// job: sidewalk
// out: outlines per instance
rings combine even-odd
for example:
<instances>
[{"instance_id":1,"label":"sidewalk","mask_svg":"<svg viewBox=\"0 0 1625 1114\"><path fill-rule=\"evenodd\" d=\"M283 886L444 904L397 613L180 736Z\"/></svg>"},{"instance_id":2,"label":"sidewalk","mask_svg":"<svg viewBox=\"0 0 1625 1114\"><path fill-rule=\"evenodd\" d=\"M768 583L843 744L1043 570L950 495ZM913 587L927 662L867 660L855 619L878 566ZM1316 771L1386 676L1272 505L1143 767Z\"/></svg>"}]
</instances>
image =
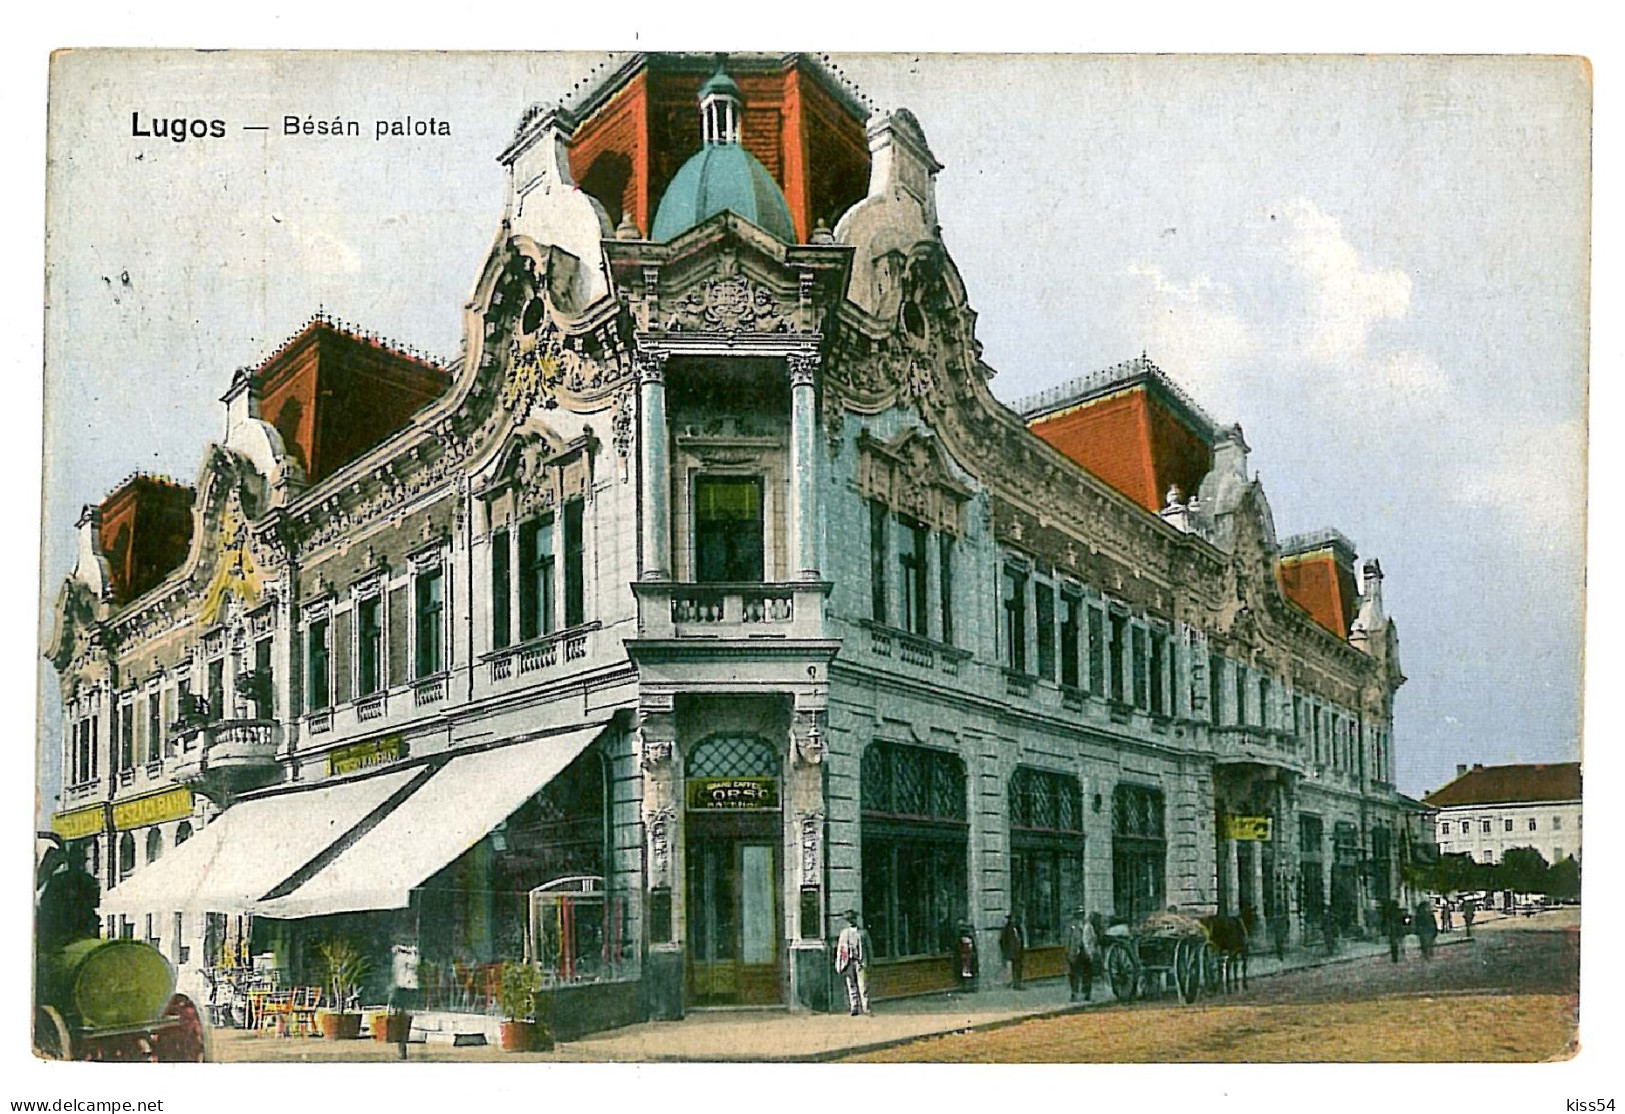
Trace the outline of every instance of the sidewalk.
<instances>
[{"instance_id":1,"label":"sidewalk","mask_svg":"<svg viewBox=\"0 0 1625 1114\"><path fill-rule=\"evenodd\" d=\"M999 985L974 994L944 993L876 1003L871 1017L793 1012L783 1009L691 1011L682 1022L644 1022L561 1044L551 1053L509 1054L489 1046L454 1048L443 1045L412 1044L407 1052L410 1061L776 1062L820 1061L945 1033L998 1027L1031 1018L1085 1011L1115 1002L1103 979L1097 979L1093 1002L1070 1004L1064 978L1031 983L1021 992ZM398 1057L396 1046L364 1041L335 1043L304 1039L284 1039L234 1031L213 1033L213 1058L224 1061L392 1061ZM1268 977L1288 971L1387 955L1387 941L1345 941L1334 956L1295 950L1282 963L1272 955L1250 957L1249 978ZM1438 937L1442 947L1468 942L1460 931ZM1177 998L1171 991L1164 1000L1177 1007ZM1406 941L1414 957L1415 938Z\"/></svg>"}]
</instances>

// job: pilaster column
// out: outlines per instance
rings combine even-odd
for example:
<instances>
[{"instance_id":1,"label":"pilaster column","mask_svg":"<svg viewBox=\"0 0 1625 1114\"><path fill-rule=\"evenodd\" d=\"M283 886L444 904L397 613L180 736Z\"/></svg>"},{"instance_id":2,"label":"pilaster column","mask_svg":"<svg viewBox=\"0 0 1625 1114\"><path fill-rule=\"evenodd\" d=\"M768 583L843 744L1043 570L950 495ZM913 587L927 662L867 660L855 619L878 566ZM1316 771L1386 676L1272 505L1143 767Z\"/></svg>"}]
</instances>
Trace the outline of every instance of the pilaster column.
<instances>
[{"instance_id":1,"label":"pilaster column","mask_svg":"<svg viewBox=\"0 0 1625 1114\"><path fill-rule=\"evenodd\" d=\"M1225 844L1227 871L1225 890L1225 915L1239 915L1241 911L1239 896L1239 850L1237 841L1226 837Z\"/></svg>"},{"instance_id":2,"label":"pilaster column","mask_svg":"<svg viewBox=\"0 0 1625 1114\"><path fill-rule=\"evenodd\" d=\"M637 364L640 400L639 413L639 458L643 489L642 545L643 561L641 580L670 580L672 573L670 542L670 473L664 378L667 353L639 353Z\"/></svg>"},{"instance_id":3,"label":"pilaster column","mask_svg":"<svg viewBox=\"0 0 1625 1114\"><path fill-rule=\"evenodd\" d=\"M1254 881L1253 890L1254 911L1257 917L1258 930L1261 934L1265 931L1263 915L1266 906L1265 895L1265 877L1263 863L1263 844L1260 840L1253 843L1252 855L1253 877Z\"/></svg>"},{"instance_id":4,"label":"pilaster column","mask_svg":"<svg viewBox=\"0 0 1625 1114\"><path fill-rule=\"evenodd\" d=\"M787 358L791 389L790 514L791 548L794 578L802 580L818 580L821 574L820 529L817 477L818 455L815 451L817 413L815 379L819 358L816 353L794 353Z\"/></svg>"}]
</instances>

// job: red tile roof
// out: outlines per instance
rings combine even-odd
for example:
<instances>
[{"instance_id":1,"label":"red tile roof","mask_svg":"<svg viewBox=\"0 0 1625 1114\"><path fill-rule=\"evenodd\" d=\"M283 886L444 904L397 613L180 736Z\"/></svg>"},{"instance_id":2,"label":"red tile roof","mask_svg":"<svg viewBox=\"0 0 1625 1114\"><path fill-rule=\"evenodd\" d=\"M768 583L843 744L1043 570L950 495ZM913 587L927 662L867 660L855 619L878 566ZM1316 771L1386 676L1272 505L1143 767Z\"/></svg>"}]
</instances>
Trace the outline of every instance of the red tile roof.
<instances>
[{"instance_id":1,"label":"red tile roof","mask_svg":"<svg viewBox=\"0 0 1625 1114\"><path fill-rule=\"evenodd\" d=\"M1424 798L1425 804L1435 808L1456 806L1538 802L1577 801L1581 799L1581 768L1579 763L1552 763L1497 766L1489 767L1475 766L1436 792Z\"/></svg>"}]
</instances>

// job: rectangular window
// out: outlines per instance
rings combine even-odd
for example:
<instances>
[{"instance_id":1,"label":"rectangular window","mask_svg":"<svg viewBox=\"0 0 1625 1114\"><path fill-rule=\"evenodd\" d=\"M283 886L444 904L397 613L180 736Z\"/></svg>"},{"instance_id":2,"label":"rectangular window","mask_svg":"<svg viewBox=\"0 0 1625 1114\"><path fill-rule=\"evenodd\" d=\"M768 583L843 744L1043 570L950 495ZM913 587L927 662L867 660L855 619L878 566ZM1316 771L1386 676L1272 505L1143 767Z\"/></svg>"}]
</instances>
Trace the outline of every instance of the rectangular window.
<instances>
[{"instance_id":1,"label":"rectangular window","mask_svg":"<svg viewBox=\"0 0 1625 1114\"><path fill-rule=\"evenodd\" d=\"M1144 627L1134 626L1131 629L1131 656L1133 672L1133 701L1135 708L1148 711L1150 703L1150 685L1147 638L1147 633Z\"/></svg>"},{"instance_id":2,"label":"rectangular window","mask_svg":"<svg viewBox=\"0 0 1625 1114\"><path fill-rule=\"evenodd\" d=\"M1553 852L1552 863L1555 864L1562 861L1566 857L1563 846L1553 846Z\"/></svg>"},{"instance_id":3,"label":"rectangular window","mask_svg":"<svg viewBox=\"0 0 1625 1114\"><path fill-rule=\"evenodd\" d=\"M872 500L869 505L870 521L871 614L874 621L883 624L889 624L886 584L887 580L888 526L889 515L884 506Z\"/></svg>"},{"instance_id":4,"label":"rectangular window","mask_svg":"<svg viewBox=\"0 0 1625 1114\"><path fill-rule=\"evenodd\" d=\"M519 531L520 592L520 613L519 636L522 642L553 632L555 625L555 604L553 534L553 517L549 515L522 523Z\"/></svg>"},{"instance_id":5,"label":"rectangular window","mask_svg":"<svg viewBox=\"0 0 1625 1114\"><path fill-rule=\"evenodd\" d=\"M1077 688L1079 683L1080 634L1079 627L1082 599L1075 594L1063 591L1061 597L1060 658L1060 678L1063 685Z\"/></svg>"},{"instance_id":6,"label":"rectangular window","mask_svg":"<svg viewBox=\"0 0 1625 1114\"><path fill-rule=\"evenodd\" d=\"M1260 675L1257 681L1258 707L1257 721L1261 726L1270 727L1270 708L1272 696L1271 683L1269 677Z\"/></svg>"},{"instance_id":7,"label":"rectangular window","mask_svg":"<svg viewBox=\"0 0 1625 1114\"><path fill-rule=\"evenodd\" d=\"M1156 716L1166 716L1169 711L1165 696L1164 675L1167 658L1167 636L1159 631L1154 631L1151 636L1149 665L1150 671L1150 712Z\"/></svg>"},{"instance_id":8,"label":"rectangular window","mask_svg":"<svg viewBox=\"0 0 1625 1114\"><path fill-rule=\"evenodd\" d=\"M1107 683L1105 617L1100 609L1092 607L1088 609L1089 674L1089 685L1091 693L1097 697L1105 697Z\"/></svg>"},{"instance_id":9,"label":"rectangular window","mask_svg":"<svg viewBox=\"0 0 1625 1114\"><path fill-rule=\"evenodd\" d=\"M1109 694L1112 701L1120 704L1126 702L1127 695L1124 658L1128 648L1128 620L1126 616L1113 613L1108 615L1110 636L1108 648Z\"/></svg>"},{"instance_id":10,"label":"rectangular window","mask_svg":"<svg viewBox=\"0 0 1625 1114\"><path fill-rule=\"evenodd\" d=\"M1250 720L1247 697L1248 693L1248 669L1239 663L1235 663L1232 671L1235 705L1234 723L1238 725L1246 725Z\"/></svg>"},{"instance_id":11,"label":"rectangular window","mask_svg":"<svg viewBox=\"0 0 1625 1114\"><path fill-rule=\"evenodd\" d=\"M492 649L501 649L510 645L512 640L511 609L511 548L510 533L506 528L493 532L491 539L491 589Z\"/></svg>"},{"instance_id":12,"label":"rectangular window","mask_svg":"<svg viewBox=\"0 0 1625 1114\"><path fill-rule=\"evenodd\" d=\"M382 686L381 666L382 656L381 596L375 595L357 601L357 661L356 678L358 695L365 696L378 692Z\"/></svg>"},{"instance_id":13,"label":"rectangular window","mask_svg":"<svg viewBox=\"0 0 1625 1114\"><path fill-rule=\"evenodd\" d=\"M1301 738L1303 732L1302 717L1302 698L1295 695L1292 699L1292 728L1294 736Z\"/></svg>"},{"instance_id":14,"label":"rectangular window","mask_svg":"<svg viewBox=\"0 0 1625 1114\"><path fill-rule=\"evenodd\" d=\"M420 678L438 673L442 669L443 610L442 587L442 570L438 568L419 573L415 581L415 629L416 643L415 652L416 676Z\"/></svg>"},{"instance_id":15,"label":"rectangular window","mask_svg":"<svg viewBox=\"0 0 1625 1114\"><path fill-rule=\"evenodd\" d=\"M903 626L911 633L922 636L928 636L927 557L928 533L924 526L910 519L899 516L899 548L900 592Z\"/></svg>"},{"instance_id":16,"label":"rectangular window","mask_svg":"<svg viewBox=\"0 0 1625 1114\"><path fill-rule=\"evenodd\" d=\"M1486 835L1491 834L1491 821L1487 819L1481 821L1481 834Z\"/></svg>"},{"instance_id":17,"label":"rectangular window","mask_svg":"<svg viewBox=\"0 0 1625 1114\"><path fill-rule=\"evenodd\" d=\"M1504 832L1512 832L1514 829L1513 819L1507 818L1504 821Z\"/></svg>"},{"instance_id":18,"label":"rectangular window","mask_svg":"<svg viewBox=\"0 0 1625 1114\"><path fill-rule=\"evenodd\" d=\"M120 743L121 747L121 769L133 769L136 764L134 705L133 701L122 706L121 711Z\"/></svg>"},{"instance_id":19,"label":"rectangular window","mask_svg":"<svg viewBox=\"0 0 1625 1114\"><path fill-rule=\"evenodd\" d=\"M564 607L566 628L584 624L584 500L578 498L567 501L564 508ZM758 568L757 579L761 575Z\"/></svg>"},{"instance_id":20,"label":"rectangular window","mask_svg":"<svg viewBox=\"0 0 1625 1114\"><path fill-rule=\"evenodd\" d=\"M253 699L256 719L275 719L274 701L275 689L272 660L273 642L272 638L266 637L255 642L254 657L254 690Z\"/></svg>"},{"instance_id":21,"label":"rectangular window","mask_svg":"<svg viewBox=\"0 0 1625 1114\"><path fill-rule=\"evenodd\" d=\"M1025 608L1027 578L1025 574L1014 569L1006 569L1004 580L1004 640L1006 665L1015 671L1026 672L1025 642L1026 638Z\"/></svg>"},{"instance_id":22,"label":"rectangular window","mask_svg":"<svg viewBox=\"0 0 1625 1114\"><path fill-rule=\"evenodd\" d=\"M160 760L162 753L162 745L163 731L161 705L161 693L152 691L147 698L147 748L146 759L149 763Z\"/></svg>"},{"instance_id":23,"label":"rectangular window","mask_svg":"<svg viewBox=\"0 0 1625 1114\"><path fill-rule=\"evenodd\" d=\"M308 668L307 691L307 709L313 711L325 709L330 705L328 619L324 618L311 622L307 629L307 656Z\"/></svg>"},{"instance_id":24,"label":"rectangular window","mask_svg":"<svg viewBox=\"0 0 1625 1114\"><path fill-rule=\"evenodd\" d=\"M1317 706L1313 708L1311 716L1312 726L1313 760L1317 764L1321 764L1323 760L1322 749L1322 737L1323 709Z\"/></svg>"},{"instance_id":25,"label":"rectangular window","mask_svg":"<svg viewBox=\"0 0 1625 1114\"><path fill-rule=\"evenodd\" d=\"M1223 679L1224 659L1216 654L1209 654L1209 722L1215 726L1223 723Z\"/></svg>"},{"instance_id":26,"label":"rectangular window","mask_svg":"<svg viewBox=\"0 0 1625 1114\"><path fill-rule=\"evenodd\" d=\"M207 668L207 693L209 720L216 721L223 719L225 712L224 673L224 659L216 659L209 662Z\"/></svg>"},{"instance_id":27,"label":"rectangular window","mask_svg":"<svg viewBox=\"0 0 1625 1114\"><path fill-rule=\"evenodd\" d=\"M1554 815L1551 819L1551 827L1553 831L1562 830L1562 817Z\"/></svg>"},{"instance_id":28,"label":"rectangular window","mask_svg":"<svg viewBox=\"0 0 1625 1114\"><path fill-rule=\"evenodd\" d=\"M954 640L953 615L953 537L943 532L939 537L939 587L941 622L941 640L944 644L953 645Z\"/></svg>"},{"instance_id":29,"label":"rectangular window","mask_svg":"<svg viewBox=\"0 0 1625 1114\"><path fill-rule=\"evenodd\" d=\"M1047 680L1055 680L1055 636L1054 589L1046 584L1035 584L1035 595L1037 666L1038 675Z\"/></svg>"},{"instance_id":30,"label":"rectangular window","mask_svg":"<svg viewBox=\"0 0 1625 1114\"><path fill-rule=\"evenodd\" d=\"M733 582L759 583L763 580L764 558L763 492L762 480L757 477L698 476L694 479L693 501L695 580L702 583Z\"/></svg>"}]
</instances>

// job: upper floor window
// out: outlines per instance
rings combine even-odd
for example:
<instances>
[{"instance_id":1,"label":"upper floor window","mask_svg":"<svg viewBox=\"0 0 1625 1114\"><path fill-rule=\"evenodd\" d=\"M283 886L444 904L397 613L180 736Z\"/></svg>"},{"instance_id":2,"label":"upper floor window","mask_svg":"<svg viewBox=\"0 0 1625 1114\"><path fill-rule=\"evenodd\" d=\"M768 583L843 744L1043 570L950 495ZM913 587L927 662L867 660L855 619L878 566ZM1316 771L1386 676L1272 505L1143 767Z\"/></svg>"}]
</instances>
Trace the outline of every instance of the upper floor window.
<instances>
[{"instance_id":1,"label":"upper floor window","mask_svg":"<svg viewBox=\"0 0 1625 1114\"><path fill-rule=\"evenodd\" d=\"M1143 626L1135 625L1130 628L1130 642L1133 673L1133 704L1141 710L1148 710L1150 705L1150 678L1146 630Z\"/></svg>"},{"instance_id":2,"label":"upper floor window","mask_svg":"<svg viewBox=\"0 0 1625 1114\"><path fill-rule=\"evenodd\" d=\"M308 667L307 690L307 708L312 711L326 709L331 703L329 642L329 620L325 616L310 622L307 628L307 657Z\"/></svg>"},{"instance_id":3,"label":"upper floor window","mask_svg":"<svg viewBox=\"0 0 1625 1114\"><path fill-rule=\"evenodd\" d=\"M1108 649L1109 693L1111 701L1121 704L1128 700L1125 658L1129 648L1128 641L1129 620L1126 615L1113 612L1108 615L1110 636Z\"/></svg>"},{"instance_id":4,"label":"upper floor window","mask_svg":"<svg viewBox=\"0 0 1625 1114\"><path fill-rule=\"evenodd\" d=\"M275 717L274 703L275 689L272 657L273 649L273 640L269 637L259 639L255 644L254 657L254 680L253 697L256 718L271 719Z\"/></svg>"},{"instance_id":5,"label":"upper floor window","mask_svg":"<svg viewBox=\"0 0 1625 1114\"><path fill-rule=\"evenodd\" d=\"M1209 670L1209 699L1210 703L1209 718L1212 725L1218 725L1224 722L1223 707L1223 670L1225 666L1224 658L1216 654L1210 654L1208 660Z\"/></svg>"},{"instance_id":6,"label":"upper floor window","mask_svg":"<svg viewBox=\"0 0 1625 1114\"><path fill-rule=\"evenodd\" d=\"M1107 676L1107 651L1104 614L1099 608L1089 607L1088 613L1089 687L1091 693L1097 697L1106 696Z\"/></svg>"},{"instance_id":7,"label":"upper floor window","mask_svg":"<svg viewBox=\"0 0 1625 1114\"><path fill-rule=\"evenodd\" d=\"M1017 671L1026 672L1026 599L1027 575L1016 568L1006 568L1004 575L1004 593L1003 598L1005 665Z\"/></svg>"},{"instance_id":8,"label":"upper floor window","mask_svg":"<svg viewBox=\"0 0 1625 1114\"><path fill-rule=\"evenodd\" d=\"M939 591L941 628L940 633L941 641L945 644L952 645L954 641L953 596L954 539L950 534L942 533L939 537Z\"/></svg>"},{"instance_id":9,"label":"upper floor window","mask_svg":"<svg viewBox=\"0 0 1625 1114\"><path fill-rule=\"evenodd\" d=\"M1233 663L1232 674L1234 691L1235 711L1234 722L1239 725L1245 725L1251 721L1248 708L1248 669L1239 663Z\"/></svg>"},{"instance_id":10,"label":"upper floor window","mask_svg":"<svg viewBox=\"0 0 1625 1114\"><path fill-rule=\"evenodd\" d=\"M695 578L699 582L760 582L763 578L764 556L763 488L760 477L699 476L694 479L693 495Z\"/></svg>"},{"instance_id":11,"label":"upper floor window","mask_svg":"<svg viewBox=\"0 0 1625 1114\"><path fill-rule=\"evenodd\" d=\"M1257 702L1258 712L1257 721L1260 726L1270 727L1270 707L1272 699L1272 688L1270 678L1264 675L1260 675L1257 680Z\"/></svg>"},{"instance_id":12,"label":"upper floor window","mask_svg":"<svg viewBox=\"0 0 1625 1114\"><path fill-rule=\"evenodd\" d=\"M136 763L134 704L133 700L123 704L119 710L120 724L119 729L120 769L133 769Z\"/></svg>"},{"instance_id":13,"label":"upper floor window","mask_svg":"<svg viewBox=\"0 0 1625 1114\"><path fill-rule=\"evenodd\" d=\"M1562 817L1554 815L1551 819L1551 827L1553 831L1562 830Z\"/></svg>"},{"instance_id":14,"label":"upper floor window","mask_svg":"<svg viewBox=\"0 0 1625 1114\"><path fill-rule=\"evenodd\" d=\"M511 615L511 567L510 534L506 528L494 531L491 538L492 647L499 650L510 645L512 638Z\"/></svg>"},{"instance_id":15,"label":"upper floor window","mask_svg":"<svg viewBox=\"0 0 1625 1114\"><path fill-rule=\"evenodd\" d=\"M1054 590L1049 584L1037 583L1034 589L1035 596L1037 667L1038 675L1047 680L1055 680L1055 637Z\"/></svg>"},{"instance_id":16,"label":"upper floor window","mask_svg":"<svg viewBox=\"0 0 1625 1114\"><path fill-rule=\"evenodd\" d=\"M149 763L159 761L162 756L161 748L163 736L161 693L155 690L147 695L147 746L146 759Z\"/></svg>"},{"instance_id":17,"label":"upper floor window","mask_svg":"<svg viewBox=\"0 0 1625 1114\"><path fill-rule=\"evenodd\" d=\"M1491 831L1491 820L1486 819L1481 822L1481 834L1488 835Z\"/></svg>"},{"instance_id":18,"label":"upper floor window","mask_svg":"<svg viewBox=\"0 0 1625 1114\"><path fill-rule=\"evenodd\" d=\"M225 711L224 658L216 658L209 661L207 667L207 690L208 714L211 722L223 718Z\"/></svg>"},{"instance_id":19,"label":"upper floor window","mask_svg":"<svg viewBox=\"0 0 1625 1114\"><path fill-rule=\"evenodd\" d=\"M519 606L520 613L519 634L521 641L527 641L553 631L556 625L555 589L554 585L553 516L547 516L522 523L518 532L520 577Z\"/></svg>"},{"instance_id":20,"label":"upper floor window","mask_svg":"<svg viewBox=\"0 0 1625 1114\"><path fill-rule=\"evenodd\" d=\"M889 623L887 594L888 512L884 505L872 500L869 504L870 520L869 525L871 588L871 616L875 622L885 624Z\"/></svg>"},{"instance_id":21,"label":"upper floor window","mask_svg":"<svg viewBox=\"0 0 1625 1114\"><path fill-rule=\"evenodd\" d=\"M584 500L578 498L567 501L564 507L564 602L565 624L568 628L578 626L584 622L585 607L584 530ZM760 547L758 546L756 580L761 577Z\"/></svg>"},{"instance_id":22,"label":"upper floor window","mask_svg":"<svg viewBox=\"0 0 1625 1114\"><path fill-rule=\"evenodd\" d=\"M1060 646L1060 678L1063 685L1075 688L1079 686L1080 624L1081 612L1083 605L1081 597L1072 592L1062 591L1061 598Z\"/></svg>"},{"instance_id":23,"label":"upper floor window","mask_svg":"<svg viewBox=\"0 0 1625 1114\"><path fill-rule=\"evenodd\" d=\"M1168 637L1163 631L1153 631L1151 635L1149 664L1150 674L1150 713L1156 716L1166 716L1170 711L1165 693L1164 676L1167 660Z\"/></svg>"},{"instance_id":24,"label":"upper floor window","mask_svg":"<svg viewBox=\"0 0 1625 1114\"><path fill-rule=\"evenodd\" d=\"M415 675L420 678L440 672L443 666L443 570L436 567L418 572L415 581Z\"/></svg>"},{"instance_id":25,"label":"upper floor window","mask_svg":"<svg viewBox=\"0 0 1625 1114\"><path fill-rule=\"evenodd\" d=\"M378 692L382 686L382 662L383 644L381 595L375 594L358 600L356 606L357 644L356 673L357 695L366 696Z\"/></svg>"},{"instance_id":26,"label":"upper floor window","mask_svg":"<svg viewBox=\"0 0 1625 1114\"><path fill-rule=\"evenodd\" d=\"M922 636L928 636L928 531L924 525L914 520L899 517L899 579L903 626L911 633Z\"/></svg>"}]
</instances>

